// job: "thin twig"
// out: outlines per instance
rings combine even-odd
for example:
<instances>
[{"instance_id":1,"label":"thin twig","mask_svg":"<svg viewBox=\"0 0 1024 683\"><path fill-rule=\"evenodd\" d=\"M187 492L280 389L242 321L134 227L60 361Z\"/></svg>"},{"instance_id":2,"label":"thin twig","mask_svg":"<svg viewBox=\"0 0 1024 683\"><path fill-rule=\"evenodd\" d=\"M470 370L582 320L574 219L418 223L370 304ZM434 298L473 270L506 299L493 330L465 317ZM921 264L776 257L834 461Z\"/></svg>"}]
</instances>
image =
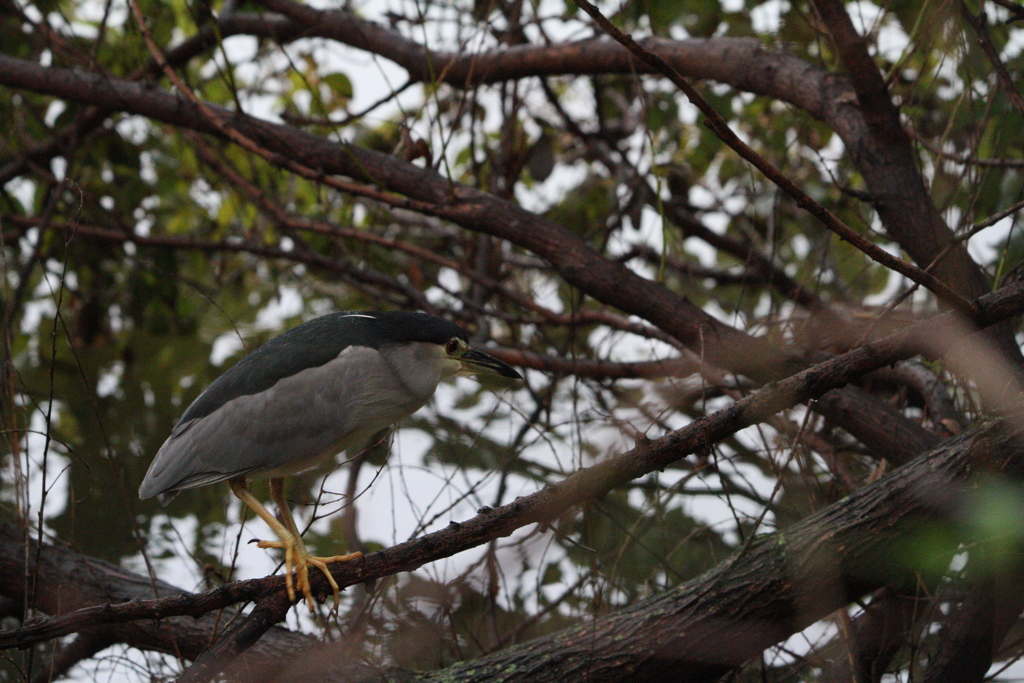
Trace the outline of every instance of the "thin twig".
<instances>
[{"instance_id":1,"label":"thin twig","mask_svg":"<svg viewBox=\"0 0 1024 683\"><path fill-rule=\"evenodd\" d=\"M1020 115L1024 115L1024 98L1017 89L1008 71L1000 58L999 53L988 32L987 19L983 5L977 16L970 11L965 2L961 0L960 5L961 15L973 28L977 36L977 41L992 65L1000 85L1012 105Z\"/></svg>"},{"instance_id":2,"label":"thin twig","mask_svg":"<svg viewBox=\"0 0 1024 683\"><path fill-rule=\"evenodd\" d=\"M764 388L719 411L697 419L682 428L657 439L640 441L633 449L576 472L560 482L498 508L487 510L471 519L365 556L360 560L332 565L331 570L339 586L345 587L412 569L481 545L533 523L546 523L580 502L604 495L612 488L665 467L742 429L877 369L915 355L925 343L932 353L954 348L963 338L942 335L943 327L957 324L956 313L948 312L904 328L886 338L837 356ZM72 613L35 621L13 630L0 632L0 649L29 646L99 624L201 614L241 602L257 600L273 592L282 597L286 593L283 575L228 583L207 592L85 608ZM1024 280L1014 282L973 302L978 314L974 321L981 328L1024 313ZM332 593L325 578L318 574L310 579L315 593L323 598Z\"/></svg>"},{"instance_id":3,"label":"thin twig","mask_svg":"<svg viewBox=\"0 0 1024 683\"><path fill-rule=\"evenodd\" d=\"M897 272L931 291L948 305L970 316L974 313L970 303L933 275L890 254L847 225L814 199L766 159L741 140L732 130L726 121L673 66L657 55L647 50L615 26L588 0L573 0L576 4L591 16L605 31L637 57L660 72L682 91L705 116L705 123L722 141L759 170L804 209L816 217L830 230L880 264Z\"/></svg>"}]
</instances>

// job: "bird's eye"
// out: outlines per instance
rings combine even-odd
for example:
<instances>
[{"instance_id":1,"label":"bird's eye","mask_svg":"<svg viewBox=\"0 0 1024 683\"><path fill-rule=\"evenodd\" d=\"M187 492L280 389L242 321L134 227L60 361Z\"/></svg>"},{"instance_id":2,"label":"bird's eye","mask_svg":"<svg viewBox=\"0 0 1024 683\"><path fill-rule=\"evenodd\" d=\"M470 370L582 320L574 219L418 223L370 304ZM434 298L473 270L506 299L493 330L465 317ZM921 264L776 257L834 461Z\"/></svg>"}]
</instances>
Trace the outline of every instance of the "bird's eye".
<instances>
[{"instance_id":1,"label":"bird's eye","mask_svg":"<svg viewBox=\"0 0 1024 683\"><path fill-rule=\"evenodd\" d=\"M453 355L459 350L460 346L456 339L451 339L446 345L445 350L448 355Z\"/></svg>"}]
</instances>

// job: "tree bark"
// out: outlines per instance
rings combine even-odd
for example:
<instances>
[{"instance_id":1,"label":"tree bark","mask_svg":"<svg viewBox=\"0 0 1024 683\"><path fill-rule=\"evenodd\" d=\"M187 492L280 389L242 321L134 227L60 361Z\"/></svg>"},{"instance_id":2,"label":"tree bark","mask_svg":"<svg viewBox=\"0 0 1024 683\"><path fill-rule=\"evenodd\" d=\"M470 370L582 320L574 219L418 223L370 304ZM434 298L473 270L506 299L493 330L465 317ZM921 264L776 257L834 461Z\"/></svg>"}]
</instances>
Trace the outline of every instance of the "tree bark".
<instances>
[{"instance_id":1,"label":"tree bark","mask_svg":"<svg viewBox=\"0 0 1024 683\"><path fill-rule=\"evenodd\" d=\"M970 502L978 494L970 479L980 473L1019 479L1024 472L1024 447L1006 421L989 419L862 490L782 531L757 537L711 571L677 589L559 633L436 672L388 671L388 680L533 681L589 680L594 681L662 680L713 681L769 647L882 585L910 591L937 582L962 540L985 541L970 530ZM132 575L105 563L81 557L65 546L43 546L31 566L39 575L38 609L55 613L86 605L160 593L177 592L177 588ZM267 675L262 680L316 681L340 671L350 680L379 680L381 671L352 668L348 658L331 657L337 646L321 646L310 651L311 639L275 626L237 665ZM196 658L225 621L225 615L209 614L197 620L183 617L122 625L118 635L131 645ZM7 524L0 526L0 584L5 596L24 600L25 558L37 555L33 544L26 550L23 532ZM919 549L923 537L933 543L923 555Z\"/></svg>"}]
</instances>

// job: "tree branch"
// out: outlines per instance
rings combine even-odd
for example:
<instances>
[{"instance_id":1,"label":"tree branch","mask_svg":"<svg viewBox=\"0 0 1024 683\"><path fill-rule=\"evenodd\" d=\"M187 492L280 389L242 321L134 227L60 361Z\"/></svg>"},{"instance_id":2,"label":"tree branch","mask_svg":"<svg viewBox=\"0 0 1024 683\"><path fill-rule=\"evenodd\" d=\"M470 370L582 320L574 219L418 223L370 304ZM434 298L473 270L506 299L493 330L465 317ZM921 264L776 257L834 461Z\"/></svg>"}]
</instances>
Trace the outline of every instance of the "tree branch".
<instances>
[{"instance_id":1,"label":"tree branch","mask_svg":"<svg viewBox=\"0 0 1024 683\"><path fill-rule=\"evenodd\" d=\"M812 197L764 157L756 152L733 132L726 121L681 74L659 56L645 49L615 26L588 0L573 0L608 33L640 59L657 69L685 94L705 117L705 123L721 140L783 191L799 206L819 220L825 227L875 261L928 289L949 306L971 316L970 303L934 276L890 254L847 225Z\"/></svg>"},{"instance_id":2,"label":"tree branch","mask_svg":"<svg viewBox=\"0 0 1024 683\"><path fill-rule=\"evenodd\" d=\"M861 128L858 132L839 126L835 128L843 138L854 162L863 174L871 193L872 202L887 230L915 261L963 296L971 298L981 295L988 287L987 278L962 245L956 243L955 236L932 201L911 145L878 67L868 53L866 40L857 33L843 3L839 0L815 0L814 6L828 29L855 91L854 97L834 102L835 107L856 109L862 119L858 122L850 118L846 121ZM999 327L989 332L1008 360L1018 367L1023 358L1009 328Z\"/></svg>"},{"instance_id":3,"label":"tree branch","mask_svg":"<svg viewBox=\"0 0 1024 683\"><path fill-rule=\"evenodd\" d=\"M974 15L963 0L960 0L960 14L974 30L979 44L991 63L1001 88L1018 114L1024 116L1024 99L1018 90L1001 59L988 31L987 20L983 3L978 15Z\"/></svg>"},{"instance_id":4,"label":"tree branch","mask_svg":"<svg viewBox=\"0 0 1024 683\"><path fill-rule=\"evenodd\" d=\"M787 379L774 383L718 412L695 420L685 427L657 439L639 442L634 449L576 472L559 483L498 508L486 510L469 520L352 561L330 567L338 585L343 587L415 568L507 535L531 523L546 523L579 502L605 495L610 489L665 467L691 453L703 453L710 445L744 428L874 370L925 350L931 356L940 356L945 351L954 351L967 343L952 311L909 327L883 339L814 366ZM202 594L93 608L87 613L62 616L0 635L0 647L24 646L63 635L86 626L186 614L200 614L240 602L254 600L272 591L284 591L284 577L273 576L228 584ZM976 301L977 323L983 326L1024 312L1024 281L1018 281ZM332 593L324 576L311 577L315 593L322 597Z\"/></svg>"},{"instance_id":5,"label":"tree branch","mask_svg":"<svg viewBox=\"0 0 1024 683\"><path fill-rule=\"evenodd\" d=\"M601 301L644 318L676 337L714 364L749 376L767 379L783 376L798 365L793 357L711 318L701 308L669 291L662 284L646 280L620 264L606 260L588 244L561 227L514 204L448 180L432 172L386 154L341 143L209 105L203 108L219 118L215 125L187 99L159 91L143 85L57 68L49 68L0 54L0 84L142 115L184 128L219 136L222 128L227 126L271 152L325 173L339 173L404 194L410 200L392 199L395 205L448 219L466 228L507 240L541 256L569 283Z\"/></svg>"},{"instance_id":6,"label":"tree branch","mask_svg":"<svg viewBox=\"0 0 1024 683\"><path fill-rule=\"evenodd\" d=\"M444 669L415 675L414 681L490 681L499 676L504 683L562 681L685 680L689 683L710 683L760 654L766 648L803 629L859 597L888 584L913 590L940 581L946 562L962 541L983 542L968 522L969 477L981 471L996 472L1018 481L1024 474L1024 450L1017 432L1007 423L990 420L837 503L781 531L757 537L706 574L682 586L619 611L491 655ZM315 680L323 665L319 661L311 667L301 660L287 671L288 679L297 683ZM937 539L925 558L913 547L921 533ZM932 559L936 572L920 573L921 560ZM899 562L910 552L919 562ZM393 680L408 680L408 676L396 671Z\"/></svg>"}]
</instances>

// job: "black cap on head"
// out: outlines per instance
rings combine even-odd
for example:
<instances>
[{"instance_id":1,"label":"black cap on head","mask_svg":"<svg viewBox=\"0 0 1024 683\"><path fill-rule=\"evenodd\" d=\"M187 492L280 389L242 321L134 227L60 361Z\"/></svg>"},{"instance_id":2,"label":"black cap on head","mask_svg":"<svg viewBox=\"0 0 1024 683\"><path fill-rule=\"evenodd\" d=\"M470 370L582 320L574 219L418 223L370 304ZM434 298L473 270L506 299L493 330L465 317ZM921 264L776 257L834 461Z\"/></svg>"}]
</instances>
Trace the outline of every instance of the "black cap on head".
<instances>
[{"instance_id":1,"label":"black cap on head","mask_svg":"<svg viewBox=\"0 0 1024 683\"><path fill-rule=\"evenodd\" d=\"M462 328L448 320L422 312L397 311L377 312L361 312L356 311L336 314L344 317L342 324L349 323L352 328L346 332L355 332L364 333L366 337L364 345L376 348L384 344L414 342L425 342L443 345L454 337L468 342L468 336Z\"/></svg>"}]
</instances>

